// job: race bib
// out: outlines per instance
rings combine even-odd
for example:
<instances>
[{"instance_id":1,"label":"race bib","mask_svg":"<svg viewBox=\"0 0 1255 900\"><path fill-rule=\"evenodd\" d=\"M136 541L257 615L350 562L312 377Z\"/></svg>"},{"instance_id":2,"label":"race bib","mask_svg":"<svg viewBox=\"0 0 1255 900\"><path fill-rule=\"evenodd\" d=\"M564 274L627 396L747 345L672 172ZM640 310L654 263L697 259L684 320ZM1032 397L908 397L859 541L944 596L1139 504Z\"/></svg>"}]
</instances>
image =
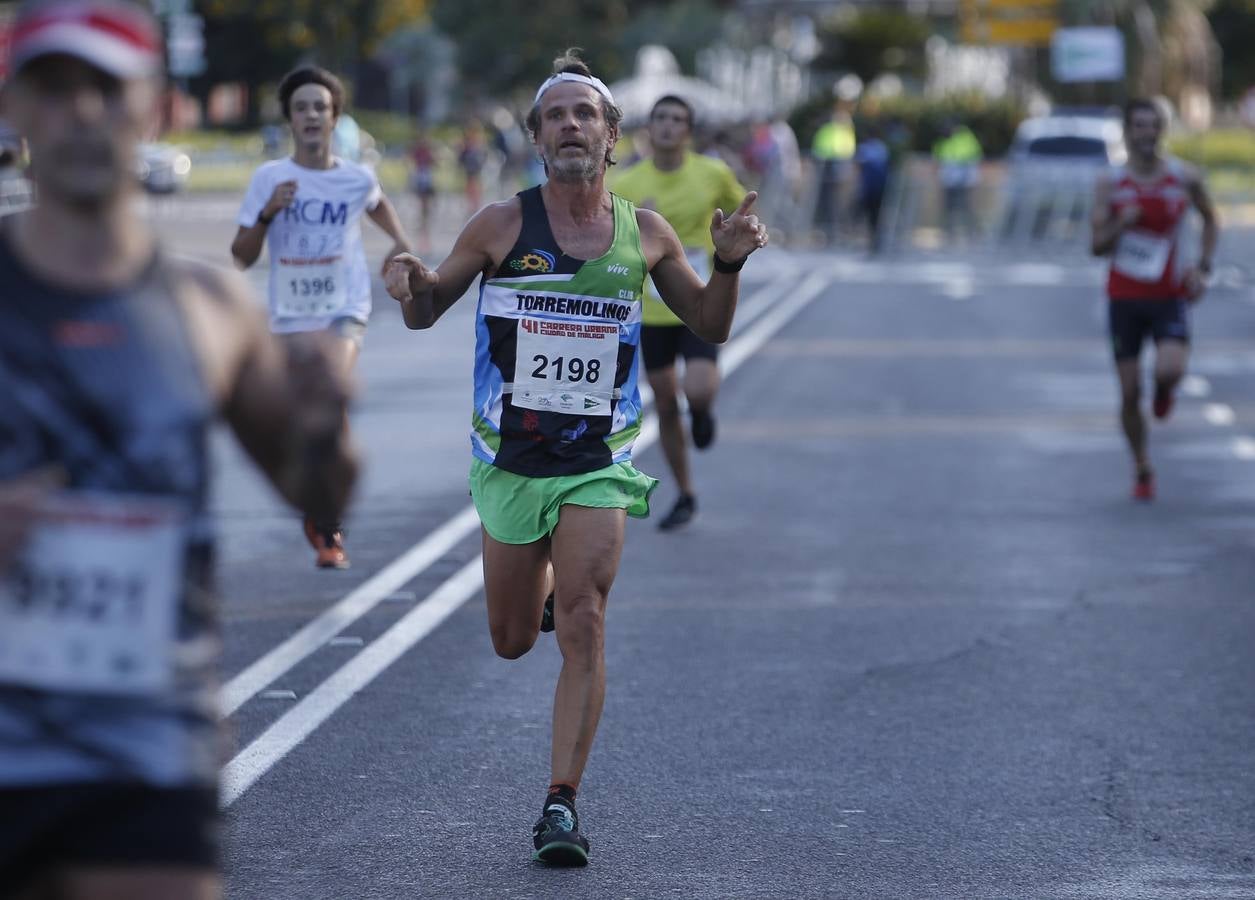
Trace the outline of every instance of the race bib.
<instances>
[{"instance_id":1,"label":"race bib","mask_svg":"<svg viewBox=\"0 0 1255 900\"><path fill-rule=\"evenodd\" d=\"M533 410L607 416L611 413L619 345L619 328L617 324L580 321L556 321L522 316L518 321L516 362L512 398L513 405Z\"/></svg>"},{"instance_id":2,"label":"race bib","mask_svg":"<svg viewBox=\"0 0 1255 900\"><path fill-rule=\"evenodd\" d=\"M281 318L325 317L335 315L347 305L346 268L340 255L315 259L283 258L279 260L276 280L275 314Z\"/></svg>"},{"instance_id":3,"label":"race bib","mask_svg":"<svg viewBox=\"0 0 1255 900\"><path fill-rule=\"evenodd\" d=\"M1113 269L1124 276L1147 283L1158 283L1164 276L1172 247L1171 239L1140 231L1127 231L1119 238L1113 259Z\"/></svg>"},{"instance_id":4,"label":"race bib","mask_svg":"<svg viewBox=\"0 0 1255 900\"><path fill-rule=\"evenodd\" d=\"M47 690L125 695L153 695L172 687L178 609L182 587L186 524L177 506L153 498L116 495L67 493L48 498L39 512L23 551L0 580L0 681Z\"/></svg>"}]
</instances>

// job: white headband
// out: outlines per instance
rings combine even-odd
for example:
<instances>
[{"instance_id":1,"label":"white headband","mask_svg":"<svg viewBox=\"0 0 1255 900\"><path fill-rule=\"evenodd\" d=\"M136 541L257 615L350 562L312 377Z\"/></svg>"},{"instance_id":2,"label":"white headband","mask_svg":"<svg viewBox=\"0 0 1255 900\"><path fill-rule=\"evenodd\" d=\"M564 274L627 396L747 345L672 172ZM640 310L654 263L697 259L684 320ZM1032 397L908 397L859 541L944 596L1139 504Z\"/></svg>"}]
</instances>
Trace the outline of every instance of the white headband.
<instances>
[{"instance_id":1,"label":"white headband","mask_svg":"<svg viewBox=\"0 0 1255 900\"><path fill-rule=\"evenodd\" d=\"M552 76L542 83L535 96L534 105L539 103L543 94L551 87L561 82L574 82L584 84L593 88L606 100L613 105L615 101L609 89L604 82L597 78L570 72L562 72Z\"/></svg>"}]
</instances>

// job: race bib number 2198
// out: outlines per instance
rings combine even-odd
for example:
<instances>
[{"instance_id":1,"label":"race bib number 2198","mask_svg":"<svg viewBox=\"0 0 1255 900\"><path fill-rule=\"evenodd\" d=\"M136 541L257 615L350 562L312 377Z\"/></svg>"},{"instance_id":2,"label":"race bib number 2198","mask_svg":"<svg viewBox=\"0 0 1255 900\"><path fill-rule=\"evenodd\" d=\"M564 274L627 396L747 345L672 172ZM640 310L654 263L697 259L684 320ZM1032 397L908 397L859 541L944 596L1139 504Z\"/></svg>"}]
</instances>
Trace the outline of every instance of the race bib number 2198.
<instances>
[{"instance_id":1,"label":"race bib number 2198","mask_svg":"<svg viewBox=\"0 0 1255 900\"><path fill-rule=\"evenodd\" d=\"M572 413L594 416L610 415L611 411L619 345L619 326L615 324L581 321L562 321L526 317L519 319L512 405L535 410Z\"/></svg>"}]
</instances>

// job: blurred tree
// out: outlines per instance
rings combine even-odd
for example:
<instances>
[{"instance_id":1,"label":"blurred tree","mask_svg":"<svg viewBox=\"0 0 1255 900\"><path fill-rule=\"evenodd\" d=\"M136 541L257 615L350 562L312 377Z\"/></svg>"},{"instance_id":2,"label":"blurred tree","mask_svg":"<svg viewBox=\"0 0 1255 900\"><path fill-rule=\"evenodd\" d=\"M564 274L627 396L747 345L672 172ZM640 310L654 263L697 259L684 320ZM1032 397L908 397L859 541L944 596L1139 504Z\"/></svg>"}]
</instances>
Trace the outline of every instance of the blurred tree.
<instances>
[{"instance_id":1,"label":"blurred tree","mask_svg":"<svg viewBox=\"0 0 1255 900\"><path fill-rule=\"evenodd\" d=\"M821 22L818 31L822 49L812 64L817 70L854 72L866 83L879 75L890 73L912 79L922 79L926 71L925 43L934 30L926 18L898 11L869 9L852 15L842 12Z\"/></svg>"},{"instance_id":2,"label":"blurred tree","mask_svg":"<svg viewBox=\"0 0 1255 900\"><path fill-rule=\"evenodd\" d=\"M205 20L207 70L192 86L202 92L218 82L242 82L248 87L249 111L247 124L256 124L259 116L258 92L261 86L275 81L300 60L308 59L351 78L360 62L370 57L382 40L401 26L426 19L430 0L341 0L337 3L323 3L312 0L197 0L197 9Z\"/></svg>"},{"instance_id":3,"label":"blurred tree","mask_svg":"<svg viewBox=\"0 0 1255 900\"><path fill-rule=\"evenodd\" d=\"M1168 96L1196 122L1207 118L1207 96L1219 86L1220 49L1204 12L1213 5L1213 0L1063 0L1063 21L1071 25L1114 25L1122 29L1126 39L1128 74L1124 85L1113 88L1068 88L1057 92L1069 99L1080 90L1092 99L1108 101L1121 99L1121 95Z\"/></svg>"},{"instance_id":4,"label":"blurred tree","mask_svg":"<svg viewBox=\"0 0 1255 900\"><path fill-rule=\"evenodd\" d=\"M1209 21L1222 49L1222 95L1227 98L1238 98L1249 88L1255 85L1255 53L1251 52L1255 45L1255 0L1218 0L1208 14Z\"/></svg>"},{"instance_id":5,"label":"blurred tree","mask_svg":"<svg viewBox=\"0 0 1255 900\"><path fill-rule=\"evenodd\" d=\"M594 70L607 82L619 77L629 69L631 61L616 46L615 34L629 22L629 3L625 0L594 2L586 0L534 0L505 12L499 0L435 0L432 13L434 23L454 40L459 49L458 66L464 87L472 94L507 95L520 86L537 84L550 70L552 61L565 47L581 47Z\"/></svg>"},{"instance_id":6,"label":"blurred tree","mask_svg":"<svg viewBox=\"0 0 1255 900\"><path fill-rule=\"evenodd\" d=\"M637 49L645 43L668 44L684 65L691 65L692 55L716 35L719 8L734 5L728 0L537 0L512 8L506 15L499 0L433 0L431 18L459 47L458 65L464 91L470 95L524 95L551 71L552 62L566 47L581 47L592 69L608 83L631 74Z\"/></svg>"}]
</instances>

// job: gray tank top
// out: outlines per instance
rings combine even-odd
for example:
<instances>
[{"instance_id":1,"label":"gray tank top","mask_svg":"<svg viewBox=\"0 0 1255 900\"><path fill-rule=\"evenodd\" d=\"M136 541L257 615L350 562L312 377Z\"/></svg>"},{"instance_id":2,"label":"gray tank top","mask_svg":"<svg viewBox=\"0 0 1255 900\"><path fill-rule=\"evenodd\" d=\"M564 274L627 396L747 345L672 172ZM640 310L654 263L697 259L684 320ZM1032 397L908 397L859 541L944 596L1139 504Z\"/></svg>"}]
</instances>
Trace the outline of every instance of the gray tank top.
<instances>
[{"instance_id":1,"label":"gray tank top","mask_svg":"<svg viewBox=\"0 0 1255 900\"><path fill-rule=\"evenodd\" d=\"M59 689L0 679L0 785L32 785L90 781L139 781L162 785L209 785L215 781L219 754L214 676L217 642L210 578L213 538L208 517L208 435L214 411L174 293L177 277L159 255L126 290L72 293L39 280L16 259L7 236L0 232L0 384L0 481L51 463L66 471L70 495L154 498L181 511L169 596L175 598L173 643L166 641L170 675L159 690L128 694Z\"/></svg>"}]
</instances>

